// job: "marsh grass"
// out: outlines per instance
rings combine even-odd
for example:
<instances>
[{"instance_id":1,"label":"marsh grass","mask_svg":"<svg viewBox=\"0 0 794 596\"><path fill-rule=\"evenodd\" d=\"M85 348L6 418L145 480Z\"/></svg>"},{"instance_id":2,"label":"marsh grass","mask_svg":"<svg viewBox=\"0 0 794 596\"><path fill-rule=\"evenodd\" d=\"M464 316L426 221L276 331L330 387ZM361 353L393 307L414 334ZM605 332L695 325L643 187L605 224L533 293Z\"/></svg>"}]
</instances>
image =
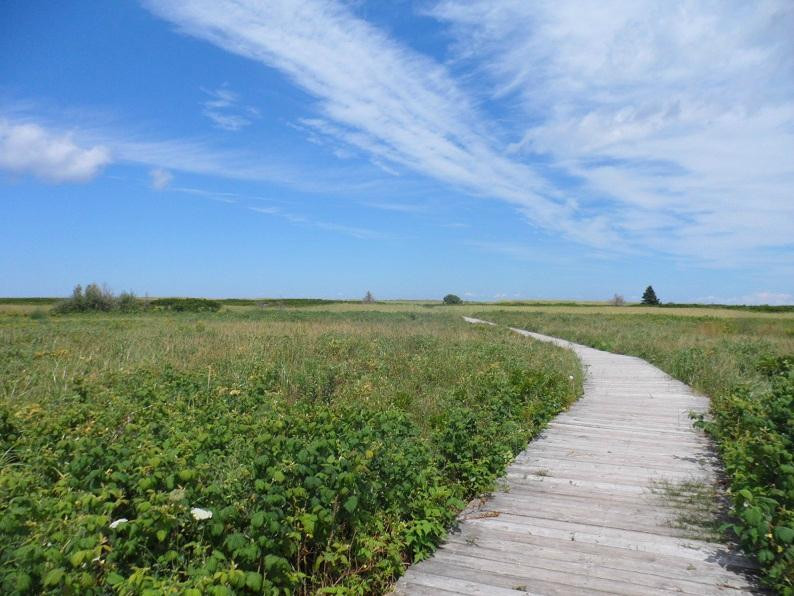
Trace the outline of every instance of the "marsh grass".
<instances>
[{"instance_id":1,"label":"marsh grass","mask_svg":"<svg viewBox=\"0 0 794 596\"><path fill-rule=\"evenodd\" d=\"M233 308L214 313L85 314L49 317L45 325L28 317L0 316L0 528L0 592L136 593L175 590L187 593L313 593L328 587L342 594L384 591L408 562L428 556L466 501L492 487L507 465L548 420L578 396L582 377L573 354L550 346L529 343L505 330L466 325L456 315L412 309L388 312L373 305L354 310ZM189 512L195 507L212 512L213 517L197 522Z\"/></svg>"}]
</instances>

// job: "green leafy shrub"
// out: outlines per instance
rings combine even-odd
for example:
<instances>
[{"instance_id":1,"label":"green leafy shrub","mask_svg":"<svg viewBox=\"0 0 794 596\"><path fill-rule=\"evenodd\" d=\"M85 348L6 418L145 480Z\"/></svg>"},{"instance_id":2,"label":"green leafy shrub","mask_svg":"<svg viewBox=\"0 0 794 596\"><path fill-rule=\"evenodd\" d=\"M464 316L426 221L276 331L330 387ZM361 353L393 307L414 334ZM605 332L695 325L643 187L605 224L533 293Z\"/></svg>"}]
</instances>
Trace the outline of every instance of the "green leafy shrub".
<instances>
[{"instance_id":1,"label":"green leafy shrub","mask_svg":"<svg viewBox=\"0 0 794 596\"><path fill-rule=\"evenodd\" d=\"M150 301L148 304L151 308L179 312L211 312L218 311L221 307L220 301L200 298L158 298Z\"/></svg>"},{"instance_id":2,"label":"green leafy shrub","mask_svg":"<svg viewBox=\"0 0 794 596\"><path fill-rule=\"evenodd\" d=\"M452 294L447 294L443 299L443 303L446 305L458 305L463 303L462 299L456 295Z\"/></svg>"},{"instance_id":3,"label":"green leafy shrub","mask_svg":"<svg viewBox=\"0 0 794 596\"><path fill-rule=\"evenodd\" d=\"M56 314L63 314L93 312L109 312L113 311L128 312L136 312L145 308L145 304L137 299L131 292L125 292L117 297L108 289L101 287L95 283L91 283L83 290L81 285L76 285L70 298L58 302L51 311Z\"/></svg>"},{"instance_id":4,"label":"green leafy shrub","mask_svg":"<svg viewBox=\"0 0 794 596\"><path fill-rule=\"evenodd\" d=\"M718 440L726 469L732 479L732 493L737 521L730 526L747 550L756 554L764 567L767 581L786 595L794 593L794 426L794 372L792 368L793 357L767 358L759 367L771 378L771 389L759 400L750 387L739 387L726 395L717 397L713 408L715 419L701 424Z\"/></svg>"},{"instance_id":5,"label":"green leafy shrub","mask_svg":"<svg viewBox=\"0 0 794 596\"><path fill-rule=\"evenodd\" d=\"M256 311L259 319L233 315L208 316L199 323L169 313L105 320L88 317L65 318L54 328L0 320L0 448L9 455L0 462L0 593L134 594L172 592L191 594L270 593L383 593L409 562L430 555L466 500L488 488L546 420L573 400L579 391L567 378L579 372L574 356L553 347L532 345L501 330L466 327L441 315ZM13 392L24 382L25 398Z\"/></svg>"}]
</instances>

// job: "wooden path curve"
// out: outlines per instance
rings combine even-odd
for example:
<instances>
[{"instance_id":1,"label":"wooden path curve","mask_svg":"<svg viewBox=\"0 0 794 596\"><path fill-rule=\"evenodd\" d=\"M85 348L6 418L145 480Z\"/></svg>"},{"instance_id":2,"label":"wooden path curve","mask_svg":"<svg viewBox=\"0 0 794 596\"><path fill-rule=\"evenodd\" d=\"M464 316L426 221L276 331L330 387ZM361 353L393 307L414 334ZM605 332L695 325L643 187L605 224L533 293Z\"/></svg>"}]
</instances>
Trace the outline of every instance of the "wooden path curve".
<instances>
[{"instance_id":1,"label":"wooden path curve","mask_svg":"<svg viewBox=\"0 0 794 596\"><path fill-rule=\"evenodd\" d=\"M398 594L463 594L488 596L524 592L535 594L729 594L754 593L753 583L743 572L752 565L723 545L707 541L679 522L683 509L676 499L687 501L693 485L714 486L716 465L709 439L691 424L688 412L707 410L709 400L640 358L618 355L515 328L517 333L574 350L587 371L583 395L568 411L558 415L509 467L502 488L474 508L470 506L461 516L459 526L431 558L410 567L395 587ZM681 490L685 494L672 498L670 490ZM476 319L465 318L470 323L487 323Z\"/></svg>"}]
</instances>

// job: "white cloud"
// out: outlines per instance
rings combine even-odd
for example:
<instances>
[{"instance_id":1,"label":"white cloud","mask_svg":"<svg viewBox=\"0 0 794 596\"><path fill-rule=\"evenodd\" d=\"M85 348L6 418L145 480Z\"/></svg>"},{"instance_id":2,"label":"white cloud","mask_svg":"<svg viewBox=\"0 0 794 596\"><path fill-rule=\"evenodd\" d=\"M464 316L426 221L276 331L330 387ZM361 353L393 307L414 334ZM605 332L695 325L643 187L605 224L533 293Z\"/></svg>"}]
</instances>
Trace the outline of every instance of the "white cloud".
<instances>
[{"instance_id":1,"label":"white cloud","mask_svg":"<svg viewBox=\"0 0 794 596\"><path fill-rule=\"evenodd\" d=\"M333 137L369 154L376 165L397 164L476 194L499 198L521 207L533 220L578 237L593 230L590 224L579 226L570 208L553 200L554 189L530 168L503 155L474 107L443 66L397 43L338 3L318 1L297 4L286 0L263 3L246 0L235 2L202 0L186 3L146 3L152 12L176 24L182 32L210 41L220 47L282 71L299 86L318 99L322 117L302 119L300 124L314 128L319 134Z\"/></svg>"},{"instance_id":2,"label":"white cloud","mask_svg":"<svg viewBox=\"0 0 794 596\"><path fill-rule=\"evenodd\" d=\"M52 107L31 102L19 102L11 105L0 105L0 169L16 173L30 172L52 181L87 181L109 163L126 163L142 165L150 169L183 172L229 179L272 183L307 192L359 193L376 189L382 181L372 176L372 167L351 165L343 171L320 166L314 168L311 177L305 176L305 167L291 160L276 148L269 151L265 148L256 150L220 148L199 137L169 138L135 126L97 124L94 110L71 109L65 112Z\"/></svg>"},{"instance_id":3,"label":"white cloud","mask_svg":"<svg viewBox=\"0 0 794 596\"><path fill-rule=\"evenodd\" d=\"M436 5L430 13L451 25L457 40L455 55L492 83L492 101L520 105L522 109L512 120L524 128L521 138L509 148L514 155L541 156L559 170L582 182L574 191L580 205L596 204L605 217L602 231L625 243L717 263L730 263L751 253L762 263L764 248L791 249L794 236L794 61L794 4L779 0L749 3L721 2L611 0L603 2L554 1L493 3L486 0L447 0Z\"/></svg>"},{"instance_id":4,"label":"white cloud","mask_svg":"<svg viewBox=\"0 0 794 596\"><path fill-rule=\"evenodd\" d=\"M173 175L169 171L162 168L156 168L150 171L151 184L154 189L161 190L167 188L173 179Z\"/></svg>"},{"instance_id":5,"label":"white cloud","mask_svg":"<svg viewBox=\"0 0 794 596\"><path fill-rule=\"evenodd\" d=\"M277 207L269 206L267 207L247 207L252 211L263 214L278 217L291 223L344 234L359 239L374 239L383 238L383 235L373 230L339 224L334 222L328 222L309 218L305 216L292 213Z\"/></svg>"},{"instance_id":6,"label":"white cloud","mask_svg":"<svg viewBox=\"0 0 794 596\"><path fill-rule=\"evenodd\" d=\"M110 152L106 147L99 145L86 148L76 144L71 135L48 130L37 124L29 122L12 122L0 119L0 168L15 174L29 173L53 182L82 182L94 178L111 160Z\"/></svg>"},{"instance_id":7,"label":"white cloud","mask_svg":"<svg viewBox=\"0 0 794 596\"><path fill-rule=\"evenodd\" d=\"M425 212L427 209L426 205L411 203L404 203L385 201L373 201L364 203L365 206L376 209L403 213L412 214Z\"/></svg>"},{"instance_id":8,"label":"white cloud","mask_svg":"<svg viewBox=\"0 0 794 596\"><path fill-rule=\"evenodd\" d=\"M214 90L202 89L210 97L203 102L203 114L214 122L216 127L229 131L237 131L251 124L254 119L259 117L258 109L240 103L239 95L229 89L225 84Z\"/></svg>"}]
</instances>

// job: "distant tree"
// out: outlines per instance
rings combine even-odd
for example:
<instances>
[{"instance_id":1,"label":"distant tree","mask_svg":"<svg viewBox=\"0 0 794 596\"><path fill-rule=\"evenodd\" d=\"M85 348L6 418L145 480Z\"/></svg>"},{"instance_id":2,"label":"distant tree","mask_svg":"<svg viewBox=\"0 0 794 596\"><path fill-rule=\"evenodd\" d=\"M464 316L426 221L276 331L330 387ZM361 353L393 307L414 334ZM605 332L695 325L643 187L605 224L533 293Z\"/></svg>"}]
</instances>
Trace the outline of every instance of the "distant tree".
<instances>
[{"instance_id":1,"label":"distant tree","mask_svg":"<svg viewBox=\"0 0 794 596\"><path fill-rule=\"evenodd\" d=\"M462 304L462 299L456 295L452 294L447 294L443 299L443 303L447 305L455 305Z\"/></svg>"},{"instance_id":2,"label":"distant tree","mask_svg":"<svg viewBox=\"0 0 794 596\"><path fill-rule=\"evenodd\" d=\"M649 285L643 294L642 299L642 304L647 305L659 305L660 301L657 296L653 288Z\"/></svg>"},{"instance_id":3,"label":"distant tree","mask_svg":"<svg viewBox=\"0 0 794 596\"><path fill-rule=\"evenodd\" d=\"M613 298L609 300L609 304L613 306L621 306L625 305L625 300L623 296L619 294L615 293L617 294L614 294Z\"/></svg>"},{"instance_id":4,"label":"distant tree","mask_svg":"<svg viewBox=\"0 0 794 596\"><path fill-rule=\"evenodd\" d=\"M373 304L375 301L373 294L369 291L368 290L362 301L363 304Z\"/></svg>"}]
</instances>

